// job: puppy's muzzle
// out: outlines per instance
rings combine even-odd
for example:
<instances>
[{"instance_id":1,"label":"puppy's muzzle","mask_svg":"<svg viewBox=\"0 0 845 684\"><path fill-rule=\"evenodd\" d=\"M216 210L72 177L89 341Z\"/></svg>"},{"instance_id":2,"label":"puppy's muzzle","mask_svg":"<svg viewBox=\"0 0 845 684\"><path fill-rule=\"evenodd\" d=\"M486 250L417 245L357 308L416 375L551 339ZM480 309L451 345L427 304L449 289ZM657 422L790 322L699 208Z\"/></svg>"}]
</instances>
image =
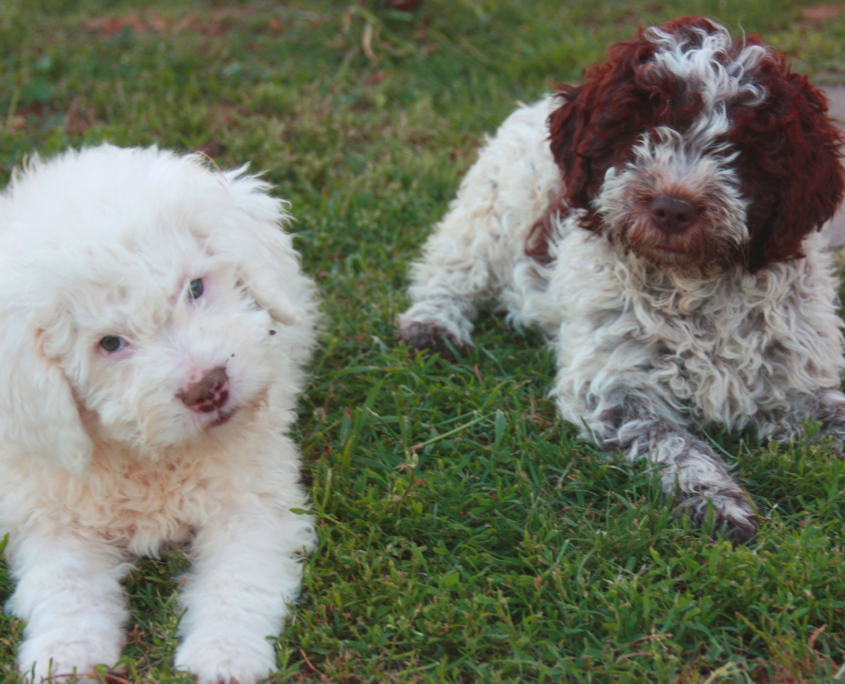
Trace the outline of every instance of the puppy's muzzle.
<instances>
[{"instance_id":1,"label":"puppy's muzzle","mask_svg":"<svg viewBox=\"0 0 845 684\"><path fill-rule=\"evenodd\" d=\"M176 395L188 408L196 412L209 413L222 408L229 399L229 387L228 378L224 367L217 367L209 372L205 377L181 391Z\"/></svg>"}]
</instances>

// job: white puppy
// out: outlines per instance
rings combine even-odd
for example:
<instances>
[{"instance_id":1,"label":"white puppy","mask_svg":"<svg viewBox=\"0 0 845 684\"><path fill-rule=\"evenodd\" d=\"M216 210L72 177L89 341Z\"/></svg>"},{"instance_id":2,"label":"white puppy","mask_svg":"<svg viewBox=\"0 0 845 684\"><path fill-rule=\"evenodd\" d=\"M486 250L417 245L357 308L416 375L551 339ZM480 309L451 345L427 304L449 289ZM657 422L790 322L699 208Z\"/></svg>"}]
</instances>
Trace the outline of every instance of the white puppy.
<instances>
[{"instance_id":1,"label":"white puppy","mask_svg":"<svg viewBox=\"0 0 845 684\"><path fill-rule=\"evenodd\" d=\"M127 612L120 582L134 556L159 554L171 544L188 542L192 568L181 596L185 610L175 664L195 674L200 682L255 682L276 668L273 642L301 585L301 554L316 543L312 516L290 512L308 506L308 497L300 481L298 450L287 435L315 337L316 306L314 284L302 274L290 237L279 228L288 220L284 203L267 194L269 185L240 169L223 173L208 168L198 156L179 157L156 149L121 149L106 145L35 162L16 173L0 201L0 351L0 534L10 534L6 556L18 585L6 608L27 623L19 653L19 670L33 682L55 674L91 675L96 664L112 665L120 658Z\"/></svg>"}]
</instances>

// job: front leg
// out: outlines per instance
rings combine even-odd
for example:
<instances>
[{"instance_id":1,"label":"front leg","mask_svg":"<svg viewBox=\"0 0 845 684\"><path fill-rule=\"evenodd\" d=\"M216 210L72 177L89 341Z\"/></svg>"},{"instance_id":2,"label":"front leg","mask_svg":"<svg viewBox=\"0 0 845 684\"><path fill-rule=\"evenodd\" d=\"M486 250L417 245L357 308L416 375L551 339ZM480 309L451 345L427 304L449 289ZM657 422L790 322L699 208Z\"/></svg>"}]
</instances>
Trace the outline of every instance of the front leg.
<instances>
[{"instance_id":1,"label":"front leg","mask_svg":"<svg viewBox=\"0 0 845 684\"><path fill-rule=\"evenodd\" d=\"M128 566L122 560L120 552L99 540L75 536L71 531L45 533L29 533L18 539L14 539L7 553L17 586L6 607L13 614L27 622L18 656L19 669L26 680L36 683L76 673L80 682L99 682L94 670L95 665L113 666L120 657L124 639L123 626L128 616L120 581Z\"/></svg>"},{"instance_id":2,"label":"front leg","mask_svg":"<svg viewBox=\"0 0 845 684\"><path fill-rule=\"evenodd\" d=\"M191 549L193 565L181 598L186 611L179 626L183 640L176 653L176 667L195 674L200 684L253 684L276 670L275 644L268 639L276 637L283 629L287 606L298 596L302 574L301 553L314 545L314 534L311 516L297 516L287 511L257 502L224 508L211 517L199 531Z\"/></svg>"},{"instance_id":3,"label":"front leg","mask_svg":"<svg viewBox=\"0 0 845 684\"><path fill-rule=\"evenodd\" d=\"M724 529L727 537L736 543L746 543L756 535L757 518L748 496L731 478L724 463L710 446L690 434L670 411L658 401L641 394L619 393L603 404L590 422L594 425L599 444L605 450L620 450L630 462L645 458L661 467L660 475L663 492L675 499L679 511L686 515L698 526L703 525L711 508L717 526Z\"/></svg>"},{"instance_id":4,"label":"front leg","mask_svg":"<svg viewBox=\"0 0 845 684\"><path fill-rule=\"evenodd\" d=\"M561 188L560 172L549 149L547 118L556 107L555 98L547 98L529 107L521 107L508 118L481 152L478 160L468 172L449 211L426 242L422 259L412 266L410 294L414 306L399 317L398 338L414 350L429 349L452 359L452 348L461 353L473 347L471 334L477 313L486 302L498 302L504 290L513 287L515 266L525 259L525 240L532 228L558 196Z\"/></svg>"}]
</instances>

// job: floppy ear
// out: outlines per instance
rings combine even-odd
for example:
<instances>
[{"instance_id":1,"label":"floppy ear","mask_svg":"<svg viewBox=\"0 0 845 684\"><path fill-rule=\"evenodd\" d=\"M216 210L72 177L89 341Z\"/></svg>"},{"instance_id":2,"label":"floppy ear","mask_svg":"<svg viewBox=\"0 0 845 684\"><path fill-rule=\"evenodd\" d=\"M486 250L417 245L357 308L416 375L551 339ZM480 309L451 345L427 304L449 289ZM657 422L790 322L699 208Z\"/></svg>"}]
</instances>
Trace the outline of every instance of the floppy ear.
<instances>
[{"instance_id":1,"label":"floppy ear","mask_svg":"<svg viewBox=\"0 0 845 684\"><path fill-rule=\"evenodd\" d=\"M748 225L751 239L746 251L746 264L753 272L766 264L802 256L801 245L804 238L832 217L845 193L845 170L842 165L840 148L845 141L841 130L827 114L827 97L801 74L788 73L783 56L774 54L759 65L757 81L766 89L767 99L761 105L749 106L739 102L728 110L733 123L729 141L741 152L734 165L739 168L743 195L754 199L748 209Z\"/></svg>"},{"instance_id":2,"label":"floppy ear","mask_svg":"<svg viewBox=\"0 0 845 684\"><path fill-rule=\"evenodd\" d=\"M291 297L290 293L299 289L299 258L293 247L291 237L282 228L291 218L286 210L287 203L268 194L271 185L254 176L246 175L247 165L223 174L236 209L234 218L208 236L209 245L214 253L228 253L238 263L245 284L255 301L270 313L271 317L282 324L293 325L303 320L304 311Z\"/></svg>"},{"instance_id":3,"label":"floppy ear","mask_svg":"<svg viewBox=\"0 0 845 684\"><path fill-rule=\"evenodd\" d=\"M32 455L61 466L74 475L82 475L87 469L92 458L93 444L82 423L71 387L59 364L44 353L44 333L35 327L28 312L17 309L3 311L0 316L3 332L0 341L0 442L23 455Z\"/></svg>"},{"instance_id":4,"label":"floppy ear","mask_svg":"<svg viewBox=\"0 0 845 684\"><path fill-rule=\"evenodd\" d=\"M591 211L591 203L599 192L609 168L622 166L629 159L631 149L648 127L658 118L656 110L666 103L656 102L656 95L667 87L658 81L648 62L655 52L655 45L645 38L641 27L635 40L619 42L610 47L605 61L586 70L582 83L576 86L561 84L557 86L561 105L549 116L550 148L556 163L561 170L566 202L571 207ZM594 221L584 226L597 231L601 222Z\"/></svg>"}]
</instances>

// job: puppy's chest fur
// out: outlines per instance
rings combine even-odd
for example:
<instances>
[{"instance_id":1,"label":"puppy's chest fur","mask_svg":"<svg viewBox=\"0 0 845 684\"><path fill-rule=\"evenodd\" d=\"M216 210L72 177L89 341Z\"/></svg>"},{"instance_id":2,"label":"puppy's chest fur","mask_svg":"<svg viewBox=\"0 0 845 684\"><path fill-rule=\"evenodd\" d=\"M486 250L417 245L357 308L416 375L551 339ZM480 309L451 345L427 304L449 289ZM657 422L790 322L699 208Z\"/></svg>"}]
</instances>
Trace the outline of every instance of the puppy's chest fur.
<instances>
[{"instance_id":1,"label":"puppy's chest fur","mask_svg":"<svg viewBox=\"0 0 845 684\"><path fill-rule=\"evenodd\" d=\"M214 478L208 462L201 458L179 458L153 461L136 459L108 459L99 454L95 458L90 471L85 477L67 481L63 515L74 528L89 529L99 536L136 554L157 554L162 544L183 543L190 538L193 527L199 524L213 511L215 504L214 490L224 487L225 480Z\"/></svg>"},{"instance_id":2,"label":"puppy's chest fur","mask_svg":"<svg viewBox=\"0 0 845 684\"><path fill-rule=\"evenodd\" d=\"M832 280L825 256L812 250L812 258L777 265L756 275L736 268L716 276L663 272L632 258L620 258L605 242L570 236L572 245L562 244L549 292L561 304L557 346L561 371L558 394L564 402L576 405L592 403L587 394L605 396L613 385L643 387L656 391L667 403L698 420L739 429L753 422L764 434L785 408L816 387L839 387L841 344L841 325L832 296Z\"/></svg>"}]
</instances>

